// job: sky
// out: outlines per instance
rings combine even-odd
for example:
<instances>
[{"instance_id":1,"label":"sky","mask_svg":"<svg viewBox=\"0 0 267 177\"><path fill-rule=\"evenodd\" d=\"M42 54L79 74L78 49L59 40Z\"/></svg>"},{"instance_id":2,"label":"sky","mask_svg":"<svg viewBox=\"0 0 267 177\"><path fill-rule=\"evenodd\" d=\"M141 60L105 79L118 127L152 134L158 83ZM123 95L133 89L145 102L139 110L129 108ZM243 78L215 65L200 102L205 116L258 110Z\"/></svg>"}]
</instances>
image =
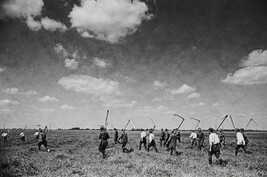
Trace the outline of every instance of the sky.
<instances>
[{"instance_id":1,"label":"sky","mask_svg":"<svg viewBox=\"0 0 267 177\"><path fill-rule=\"evenodd\" d=\"M104 123L107 111L109 109L108 128L123 128L130 118L136 128L152 128L154 120L157 129L164 128L176 128L182 120L172 114L178 114L186 119L180 129L193 129L197 122L190 118L196 118L201 121L199 126L204 129L217 126L225 115L232 115L236 127L245 127L251 118L257 122L259 127L252 121L248 129L267 129L267 11L267 2L263 0L190 0L148 0L147 3L136 0L103 0L99 1L91 0L5 0L0 3L0 126L8 128L36 128L36 125L51 125L52 129L77 127L84 128L97 128ZM227 119L221 128L232 128L231 120ZM130 123L128 129L134 128Z\"/></svg>"}]
</instances>

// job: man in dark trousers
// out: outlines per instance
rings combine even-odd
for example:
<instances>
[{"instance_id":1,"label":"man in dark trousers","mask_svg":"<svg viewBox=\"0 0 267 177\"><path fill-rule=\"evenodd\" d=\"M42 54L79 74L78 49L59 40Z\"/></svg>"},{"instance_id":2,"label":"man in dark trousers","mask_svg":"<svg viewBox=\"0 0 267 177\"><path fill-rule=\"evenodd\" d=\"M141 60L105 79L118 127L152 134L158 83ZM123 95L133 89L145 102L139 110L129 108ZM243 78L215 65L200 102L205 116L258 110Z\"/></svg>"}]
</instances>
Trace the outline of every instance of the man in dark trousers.
<instances>
[{"instance_id":1,"label":"man in dark trousers","mask_svg":"<svg viewBox=\"0 0 267 177\"><path fill-rule=\"evenodd\" d=\"M165 138L164 147L165 145L168 149L168 144L167 143L169 139L170 135L167 128L166 130L165 128L165 134L166 140Z\"/></svg>"},{"instance_id":2,"label":"man in dark trousers","mask_svg":"<svg viewBox=\"0 0 267 177\"><path fill-rule=\"evenodd\" d=\"M47 147L47 143L45 129L44 132L41 128L39 131L39 138L38 147L40 151L41 149L41 145L44 145L47 151L50 152L49 148Z\"/></svg>"},{"instance_id":3,"label":"man in dark trousers","mask_svg":"<svg viewBox=\"0 0 267 177\"><path fill-rule=\"evenodd\" d=\"M220 157L220 141L218 136L215 132L214 134L214 130L213 128L209 128L209 147L208 156L209 164L212 165L212 155L214 154L216 158L220 161L220 165L224 164L223 163L223 161Z\"/></svg>"},{"instance_id":4,"label":"man in dark trousers","mask_svg":"<svg viewBox=\"0 0 267 177\"><path fill-rule=\"evenodd\" d=\"M2 135L3 139L4 139L4 143L7 143L8 134L6 130Z\"/></svg>"},{"instance_id":5,"label":"man in dark trousers","mask_svg":"<svg viewBox=\"0 0 267 177\"><path fill-rule=\"evenodd\" d=\"M249 141L248 138L248 136L243 132L245 131L244 128L241 128L240 130L243 136L245 143L245 148L247 151L247 146Z\"/></svg>"},{"instance_id":6,"label":"man in dark trousers","mask_svg":"<svg viewBox=\"0 0 267 177\"><path fill-rule=\"evenodd\" d=\"M100 140L99 150L102 154L103 155L103 159L104 159L108 156L107 155L105 152L106 148L108 145L108 139L110 138L108 133L104 127L101 127L100 129L100 133L99 138L101 141Z\"/></svg>"},{"instance_id":7,"label":"man in dark trousers","mask_svg":"<svg viewBox=\"0 0 267 177\"><path fill-rule=\"evenodd\" d=\"M147 149L149 153L150 147L154 147L155 151L158 152L157 147L156 149L155 137L153 133L153 131L154 130L150 129L149 134L148 140L149 138L148 148Z\"/></svg>"},{"instance_id":8,"label":"man in dark trousers","mask_svg":"<svg viewBox=\"0 0 267 177\"><path fill-rule=\"evenodd\" d=\"M181 143L181 135L179 131L177 129L177 138L179 143Z\"/></svg>"},{"instance_id":9,"label":"man in dark trousers","mask_svg":"<svg viewBox=\"0 0 267 177\"><path fill-rule=\"evenodd\" d=\"M142 128L141 130L140 139L139 146L139 150L141 150L142 143L143 145L144 143L145 151L147 148L147 142L146 137L146 133Z\"/></svg>"},{"instance_id":10,"label":"man in dark trousers","mask_svg":"<svg viewBox=\"0 0 267 177\"><path fill-rule=\"evenodd\" d=\"M237 156L239 149L242 148L245 152L246 154L247 152L245 146L245 142L243 134L240 132L240 129L236 129L236 133L237 143L235 150L235 155Z\"/></svg>"},{"instance_id":11,"label":"man in dark trousers","mask_svg":"<svg viewBox=\"0 0 267 177\"><path fill-rule=\"evenodd\" d=\"M122 129L122 133L119 139L121 140L123 153L129 153L133 151L132 149L128 149L127 150L126 145L128 142L128 137L126 131L125 133L125 129Z\"/></svg>"},{"instance_id":12,"label":"man in dark trousers","mask_svg":"<svg viewBox=\"0 0 267 177\"><path fill-rule=\"evenodd\" d=\"M161 129L161 133L160 142L160 146L162 146L162 143L165 139L165 133L163 129Z\"/></svg>"},{"instance_id":13,"label":"man in dark trousers","mask_svg":"<svg viewBox=\"0 0 267 177\"><path fill-rule=\"evenodd\" d=\"M114 142L115 144L119 144L120 142L118 140L118 131L115 127L114 129L115 133L114 138Z\"/></svg>"},{"instance_id":14,"label":"man in dark trousers","mask_svg":"<svg viewBox=\"0 0 267 177\"><path fill-rule=\"evenodd\" d=\"M175 154L178 155L178 151L176 149L178 136L176 135L179 135L175 132L178 132L174 129L173 131L172 129L172 132L168 141L167 144L169 144L170 155L174 154L173 153L173 152L177 153Z\"/></svg>"},{"instance_id":15,"label":"man in dark trousers","mask_svg":"<svg viewBox=\"0 0 267 177\"><path fill-rule=\"evenodd\" d=\"M225 142L225 135L222 129L220 129L219 135L220 143L222 147L225 147L226 143Z\"/></svg>"},{"instance_id":16,"label":"man in dark trousers","mask_svg":"<svg viewBox=\"0 0 267 177\"><path fill-rule=\"evenodd\" d=\"M200 127L198 130L197 137L198 143L198 147L201 151L201 148L205 148L204 145L204 141L205 137L203 132L202 131Z\"/></svg>"}]
</instances>

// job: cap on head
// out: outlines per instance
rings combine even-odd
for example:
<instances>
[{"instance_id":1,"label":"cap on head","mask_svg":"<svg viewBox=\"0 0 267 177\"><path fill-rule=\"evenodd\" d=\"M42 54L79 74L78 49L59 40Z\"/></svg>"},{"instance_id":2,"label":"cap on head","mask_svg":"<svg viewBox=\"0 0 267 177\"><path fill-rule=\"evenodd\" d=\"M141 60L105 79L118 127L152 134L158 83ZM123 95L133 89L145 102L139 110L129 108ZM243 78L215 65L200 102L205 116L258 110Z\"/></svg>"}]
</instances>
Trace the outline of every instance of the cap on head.
<instances>
[{"instance_id":1,"label":"cap on head","mask_svg":"<svg viewBox=\"0 0 267 177\"><path fill-rule=\"evenodd\" d=\"M235 131L240 132L240 129L238 128L235 129L237 130Z\"/></svg>"},{"instance_id":2,"label":"cap on head","mask_svg":"<svg viewBox=\"0 0 267 177\"><path fill-rule=\"evenodd\" d=\"M239 129L243 132L244 132L244 128Z\"/></svg>"},{"instance_id":3,"label":"cap on head","mask_svg":"<svg viewBox=\"0 0 267 177\"><path fill-rule=\"evenodd\" d=\"M102 131L106 128L103 127L101 127L100 130Z\"/></svg>"},{"instance_id":4,"label":"cap on head","mask_svg":"<svg viewBox=\"0 0 267 177\"><path fill-rule=\"evenodd\" d=\"M148 131L151 133L153 133L153 130L151 129Z\"/></svg>"},{"instance_id":5,"label":"cap on head","mask_svg":"<svg viewBox=\"0 0 267 177\"><path fill-rule=\"evenodd\" d=\"M201 128L198 128L199 131L201 131Z\"/></svg>"},{"instance_id":6,"label":"cap on head","mask_svg":"<svg viewBox=\"0 0 267 177\"><path fill-rule=\"evenodd\" d=\"M214 129L210 127L208 130L211 132L214 132Z\"/></svg>"},{"instance_id":7,"label":"cap on head","mask_svg":"<svg viewBox=\"0 0 267 177\"><path fill-rule=\"evenodd\" d=\"M165 131L168 131L168 129L165 129Z\"/></svg>"}]
</instances>

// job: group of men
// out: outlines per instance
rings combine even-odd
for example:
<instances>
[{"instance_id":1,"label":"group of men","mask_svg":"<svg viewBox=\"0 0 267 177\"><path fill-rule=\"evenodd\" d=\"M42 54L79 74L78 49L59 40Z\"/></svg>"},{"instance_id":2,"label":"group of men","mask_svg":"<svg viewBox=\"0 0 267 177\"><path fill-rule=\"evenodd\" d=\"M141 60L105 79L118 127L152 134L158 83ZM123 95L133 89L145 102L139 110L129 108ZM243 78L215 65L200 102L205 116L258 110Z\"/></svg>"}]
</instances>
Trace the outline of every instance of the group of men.
<instances>
[{"instance_id":1,"label":"group of men","mask_svg":"<svg viewBox=\"0 0 267 177\"><path fill-rule=\"evenodd\" d=\"M209 139L208 158L209 164L212 165L212 156L214 155L219 161L222 166L224 162L220 156L220 150L222 146L225 146L225 135L221 129L218 135L213 128L209 128L209 136L208 141ZM177 146L177 140L180 144L181 140L180 132L176 129L172 130L171 135L166 128L165 130L161 129L160 142L160 146L166 146L168 151L170 151L171 156L174 152L177 156L179 154L176 148ZM150 129L147 137L145 130L141 129L140 135L139 148L137 149L141 150L143 144L145 150L149 151L152 146L157 153L158 151L156 146L155 137L153 133L154 129ZM237 143L235 150L235 155L237 155L240 148L244 149L245 153L247 153L248 138L244 132L244 129L236 129L236 133ZM199 128L196 134L194 130L189 137L192 139L191 146L193 148L196 144L199 149L205 148L204 144L205 136L203 131ZM123 152L127 152L128 153L133 151L133 148L127 150L126 145L128 142L128 138L127 134L123 128L122 133L120 137L119 137L117 129L115 127L115 131L114 142L116 144L122 144L122 148ZM101 140L99 147L99 151L103 154L103 158L107 157L105 150L108 144L109 135L104 127L102 127L100 133L99 139ZM148 143L146 142L148 138Z\"/></svg>"},{"instance_id":2,"label":"group of men","mask_svg":"<svg viewBox=\"0 0 267 177\"><path fill-rule=\"evenodd\" d=\"M43 131L40 127L39 130L40 131L35 132L35 134L34 135L36 140L38 140L38 149L41 150L41 146L43 145L49 153L50 151L51 150L47 147L46 132L47 126ZM4 139L4 143L7 143L8 133L6 130L2 135L3 139ZM20 136L20 140L24 142L25 142L26 138L26 136L24 132L21 132L19 136Z\"/></svg>"}]
</instances>

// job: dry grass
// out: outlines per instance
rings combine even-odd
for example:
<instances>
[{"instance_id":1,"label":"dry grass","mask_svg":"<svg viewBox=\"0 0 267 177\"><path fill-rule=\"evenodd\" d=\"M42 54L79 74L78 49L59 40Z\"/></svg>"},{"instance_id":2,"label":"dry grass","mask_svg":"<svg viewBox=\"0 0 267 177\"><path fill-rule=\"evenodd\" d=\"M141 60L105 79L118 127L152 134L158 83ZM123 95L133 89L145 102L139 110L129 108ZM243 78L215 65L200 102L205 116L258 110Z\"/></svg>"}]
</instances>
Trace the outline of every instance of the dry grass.
<instances>
[{"instance_id":1,"label":"dry grass","mask_svg":"<svg viewBox=\"0 0 267 177\"><path fill-rule=\"evenodd\" d=\"M107 159L103 160L98 150L98 131L53 131L48 134L48 143L53 152L49 153L45 152L44 147L42 151L38 151L37 143L34 139L33 135L34 131L30 131L26 132L26 142L20 142L18 135L19 131L15 132L11 131L11 141L6 145L0 142L0 164L1 162L0 176L102 176L183 176L187 177L202 176L237 176L241 177L252 176L267 176L267 133L249 133L250 140L249 149L254 154L245 154L242 150L236 158L234 154L235 140L233 132L226 135L227 141L227 147L221 150L221 157L228 162L225 167L221 167L215 158L213 158L214 164L210 166L207 160L207 150L199 151L197 148L191 149L189 143L188 136L188 132L182 132L182 143L178 145L178 150L182 153L178 156L170 156L165 147L160 147L157 140L157 145L160 153L157 153L153 150L147 153L143 148L141 151L137 150L139 141L139 132L128 132L129 142L126 146L134 148L134 152L127 154L122 152L120 145L114 145L111 139L109 142L110 146L106 151L109 155ZM156 132L156 139L159 140L159 132ZM113 132L109 132L112 137Z\"/></svg>"}]
</instances>

